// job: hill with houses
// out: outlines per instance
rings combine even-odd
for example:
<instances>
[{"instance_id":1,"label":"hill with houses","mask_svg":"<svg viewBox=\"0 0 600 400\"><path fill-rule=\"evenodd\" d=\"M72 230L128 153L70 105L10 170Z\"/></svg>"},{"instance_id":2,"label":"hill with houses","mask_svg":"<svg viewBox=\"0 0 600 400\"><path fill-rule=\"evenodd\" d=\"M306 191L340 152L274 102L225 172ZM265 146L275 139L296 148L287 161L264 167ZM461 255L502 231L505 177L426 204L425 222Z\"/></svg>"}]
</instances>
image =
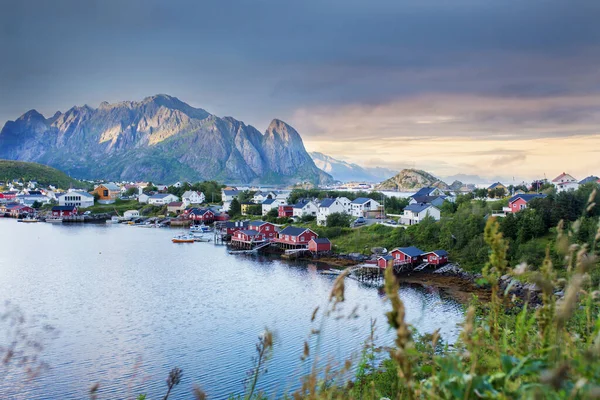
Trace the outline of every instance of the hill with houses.
<instances>
[{"instance_id":1,"label":"hill with houses","mask_svg":"<svg viewBox=\"0 0 600 400\"><path fill-rule=\"evenodd\" d=\"M320 184L331 183L332 177L318 168L309 155L298 132L285 122L274 119L263 134L253 127L231 117L218 117L202 109L192 107L178 99L167 95L155 95L139 101L127 101L111 104L104 102L96 109L89 106L73 107L64 113L58 112L48 119L35 110L30 110L15 121L8 121L0 132L0 158L36 162L57 168L74 177L89 179L179 181L217 180L238 183L293 183L305 181Z\"/></svg>"}]
</instances>

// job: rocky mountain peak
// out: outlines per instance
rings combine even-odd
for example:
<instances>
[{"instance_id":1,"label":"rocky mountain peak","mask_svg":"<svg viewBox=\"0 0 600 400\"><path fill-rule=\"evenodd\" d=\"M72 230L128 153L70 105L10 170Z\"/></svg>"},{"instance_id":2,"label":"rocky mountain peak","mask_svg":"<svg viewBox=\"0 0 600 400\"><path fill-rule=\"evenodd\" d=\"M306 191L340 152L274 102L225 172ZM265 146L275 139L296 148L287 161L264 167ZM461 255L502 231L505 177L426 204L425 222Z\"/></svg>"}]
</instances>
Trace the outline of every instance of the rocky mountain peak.
<instances>
[{"instance_id":1,"label":"rocky mountain peak","mask_svg":"<svg viewBox=\"0 0 600 400\"><path fill-rule=\"evenodd\" d=\"M45 120L45 117L35 109L32 109L27 112L17 119L17 121L27 121L25 122L41 121Z\"/></svg>"},{"instance_id":2,"label":"rocky mountain peak","mask_svg":"<svg viewBox=\"0 0 600 400\"><path fill-rule=\"evenodd\" d=\"M273 119L270 124L266 131L266 136L278 139L285 143L303 142L298 132L292 127L283 121L277 119Z\"/></svg>"},{"instance_id":3,"label":"rocky mountain peak","mask_svg":"<svg viewBox=\"0 0 600 400\"><path fill-rule=\"evenodd\" d=\"M404 169L395 176L383 182L375 188L379 190L389 190L410 191L424 187L437 187L443 190L448 190L448 185L428 172L416 169Z\"/></svg>"}]
</instances>

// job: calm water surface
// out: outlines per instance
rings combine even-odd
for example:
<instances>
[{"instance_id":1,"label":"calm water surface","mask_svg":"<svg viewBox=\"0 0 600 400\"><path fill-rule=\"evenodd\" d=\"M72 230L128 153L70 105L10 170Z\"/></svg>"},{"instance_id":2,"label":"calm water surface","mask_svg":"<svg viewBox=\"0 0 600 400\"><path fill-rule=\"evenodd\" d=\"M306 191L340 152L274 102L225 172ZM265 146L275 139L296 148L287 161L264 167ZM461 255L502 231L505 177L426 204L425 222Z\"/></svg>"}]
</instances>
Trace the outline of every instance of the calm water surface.
<instances>
[{"instance_id":1,"label":"calm water surface","mask_svg":"<svg viewBox=\"0 0 600 400\"><path fill-rule=\"evenodd\" d=\"M128 398L144 392L152 399L161 398L165 391L165 379L170 369L177 366L183 369L184 377L170 399L189 399L194 384L198 384L214 399L225 398L231 393L243 393L243 379L251 367L258 335L267 327L275 332L276 342L267 374L261 377L258 386L275 396L298 386L298 377L308 372L311 365L300 361L303 345L311 329L320 325L321 318L311 325L310 318L315 306L325 308L334 277L319 274L316 265L229 255L224 247L210 243L174 244L169 241L176 231L171 229L148 229L119 225L79 225L25 224L0 217L0 305L5 299L19 306L30 322L30 330L36 332L45 323L57 328L59 335L47 341L42 356L52 367L33 382L20 386L21 377L14 373L0 378L0 398L31 399L84 399L93 383L100 383L100 399ZM351 356L356 357L369 333L370 319L377 319L377 345L392 344L393 336L384 323L384 314L389 308L380 289L346 280L346 302L342 310L346 316L358 305L358 318L325 319L319 355L321 359L343 360ZM432 287L401 287L400 294L406 305L409 320L422 334L441 328L442 337L451 342L456 339L463 314L461 306ZM7 339L0 331L0 344Z\"/></svg>"}]
</instances>

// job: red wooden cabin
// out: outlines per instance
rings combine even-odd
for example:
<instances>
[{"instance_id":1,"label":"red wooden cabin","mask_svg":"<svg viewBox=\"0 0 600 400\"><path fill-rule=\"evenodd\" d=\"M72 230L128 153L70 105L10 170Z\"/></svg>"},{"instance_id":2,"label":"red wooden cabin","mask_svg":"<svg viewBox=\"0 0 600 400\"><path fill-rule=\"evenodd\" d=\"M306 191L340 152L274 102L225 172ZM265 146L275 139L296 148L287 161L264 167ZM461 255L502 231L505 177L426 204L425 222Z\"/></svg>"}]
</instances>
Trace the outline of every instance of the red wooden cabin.
<instances>
[{"instance_id":1,"label":"red wooden cabin","mask_svg":"<svg viewBox=\"0 0 600 400\"><path fill-rule=\"evenodd\" d=\"M318 253L323 252L330 252L332 248L332 245L328 238L312 238L308 243L308 249L309 251Z\"/></svg>"}]
</instances>

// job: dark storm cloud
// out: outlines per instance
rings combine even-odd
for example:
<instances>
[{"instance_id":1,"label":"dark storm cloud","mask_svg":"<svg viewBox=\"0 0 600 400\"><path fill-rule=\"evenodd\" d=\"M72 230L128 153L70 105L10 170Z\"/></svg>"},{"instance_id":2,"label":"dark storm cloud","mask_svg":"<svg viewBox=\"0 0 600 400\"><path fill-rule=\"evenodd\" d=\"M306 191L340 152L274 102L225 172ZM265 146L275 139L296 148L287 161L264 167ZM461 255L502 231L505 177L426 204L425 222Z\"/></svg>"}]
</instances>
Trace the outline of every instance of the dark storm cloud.
<instances>
[{"instance_id":1,"label":"dark storm cloud","mask_svg":"<svg viewBox=\"0 0 600 400\"><path fill-rule=\"evenodd\" d=\"M600 2L592 0L556 1L427 0L411 1L318 1L314 0L292 1L273 0L201 1L112 0L84 1L0 1L0 50L4 60L0 64L0 120L14 118L34 106L47 114L77 104L140 98L163 91L215 113L232 115L263 127L271 117L290 117L295 109L320 105L375 104L427 93L466 94L510 98L532 98L596 93L600 90L598 64L600 60ZM581 118L576 109L563 114L531 117L557 119Z\"/></svg>"}]
</instances>

